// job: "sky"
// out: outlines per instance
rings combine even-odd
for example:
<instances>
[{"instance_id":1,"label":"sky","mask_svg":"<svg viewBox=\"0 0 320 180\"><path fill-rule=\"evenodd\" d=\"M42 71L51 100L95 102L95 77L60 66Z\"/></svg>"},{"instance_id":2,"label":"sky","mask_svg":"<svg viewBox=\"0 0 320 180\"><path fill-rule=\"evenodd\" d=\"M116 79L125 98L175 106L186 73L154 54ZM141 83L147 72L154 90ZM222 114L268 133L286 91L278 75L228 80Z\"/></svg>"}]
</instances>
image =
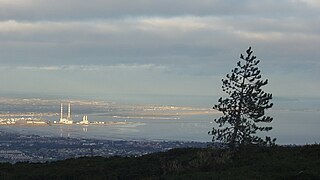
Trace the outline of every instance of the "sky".
<instances>
[{"instance_id":1,"label":"sky","mask_svg":"<svg viewBox=\"0 0 320 180\"><path fill-rule=\"evenodd\" d=\"M35 93L73 95L115 96L120 94L139 95L156 95L211 96L215 97L224 95L221 89L221 79L234 68L240 56L249 46L253 47L254 54L262 61L259 65L263 78L268 78L270 83L264 89L278 97L319 97L320 83L319 79L320 75L320 1L316 0L197 0L92 0L88 1L80 0L0 0L0 93Z\"/></svg>"}]
</instances>

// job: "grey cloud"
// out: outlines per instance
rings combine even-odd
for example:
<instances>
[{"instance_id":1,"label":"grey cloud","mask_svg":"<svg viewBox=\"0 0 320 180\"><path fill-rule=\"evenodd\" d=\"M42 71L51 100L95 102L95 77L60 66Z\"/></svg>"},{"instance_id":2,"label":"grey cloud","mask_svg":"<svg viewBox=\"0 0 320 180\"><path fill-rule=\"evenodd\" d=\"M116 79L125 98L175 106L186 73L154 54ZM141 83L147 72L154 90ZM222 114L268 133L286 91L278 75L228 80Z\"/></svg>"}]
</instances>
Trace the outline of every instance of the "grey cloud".
<instances>
[{"instance_id":1,"label":"grey cloud","mask_svg":"<svg viewBox=\"0 0 320 180\"><path fill-rule=\"evenodd\" d=\"M81 88L83 83L87 84L85 90L93 92L116 92L120 91L139 92L144 90L148 93L166 93L166 89L160 87L171 87L172 92L177 92L187 94L210 94L212 89L219 91L220 79L233 68L239 56L249 45L253 46L254 53L261 59L261 69L266 74L272 74L272 78L284 76L289 80L292 73L294 78L299 77L299 81L306 80L305 84L310 85L319 75L320 20L318 15L320 4L315 0L271 0L255 1L251 0L207 1L182 0L172 1L149 1L145 0L131 1L126 0L112 1L93 0L89 1L70 0L66 1L40 0L1 0L0 5L0 81L8 91L15 88L20 89L26 88L32 91L34 82L40 86L41 90L64 91L64 87L58 87L58 83L52 81L62 80L65 84L69 83L75 86L66 88L71 92ZM277 85L279 89L283 81L279 80ZM108 84L95 84L95 82L108 82Z\"/></svg>"},{"instance_id":2,"label":"grey cloud","mask_svg":"<svg viewBox=\"0 0 320 180\"><path fill-rule=\"evenodd\" d=\"M22 1L12 0L11 2L7 1L0 2L0 16L2 20L6 20L10 19L23 21L34 20L38 21L47 20L53 21L58 20L92 19L102 19L119 18L135 16L170 16L193 15L197 16L218 15L228 15L235 16L239 15L272 16L283 16L284 14L311 15L316 14L318 9L314 7L314 4L309 4L305 1L280 0L282 1L274 0L263 1L247 0L243 1L233 0L201 0L197 1L191 0L178 0L174 1L168 0L155 0L151 1L147 0L119 0L115 1L93 0L89 1L77 0L60 1L52 0L26 0ZM302 9L307 9L307 11L300 10Z\"/></svg>"},{"instance_id":3,"label":"grey cloud","mask_svg":"<svg viewBox=\"0 0 320 180\"><path fill-rule=\"evenodd\" d=\"M164 61L175 61L192 59L190 57L202 57L211 56L216 50L207 46L211 43L207 41L204 33L197 35L198 31L209 31L205 28L197 26L207 25L206 22L198 22L192 18L180 19L155 19L155 24L148 24L154 19L140 20L133 20L121 22L96 22L96 24L84 22L72 23L22 23L13 21L2 23L8 29L2 28L0 36L2 41L1 46L5 49L4 56L10 57L16 60L12 63L20 63L59 64L63 63L68 64L81 64L86 63L90 64L139 63L149 63L153 61L161 60L160 65ZM7 59L8 63L11 62L9 58L2 58ZM28 56L32 53L32 57Z\"/></svg>"},{"instance_id":4,"label":"grey cloud","mask_svg":"<svg viewBox=\"0 0 320 180\"><path fill-rule=\"evenodd\" d=\"M210 16L206 17L200 17L186 16L188 17L164 18L145 18L97 21L47 22L30 22L8 21L0 23L0 36L2 56L0 63L4 64L29 65L58 65L62 64L69 65L77 64L96 65L133 64L181 65L186 64L205 65L210 62L224 62L237 56L242 49L249 45L256 46L261 55L270 61L279 60L283 61L308 57L310 61L315 61L319 54L315 47L319 47L320 37L316 30L312 31L292 28L294 20L291 20L288 26L282 25L280 20L253 17L249 20ZM297 25L301 24L307 27L313 26L314 22L306 22L302 19L294 19ZM267 21L267 23L259 23L259 21Z\"/></svg>"}]
</instances>

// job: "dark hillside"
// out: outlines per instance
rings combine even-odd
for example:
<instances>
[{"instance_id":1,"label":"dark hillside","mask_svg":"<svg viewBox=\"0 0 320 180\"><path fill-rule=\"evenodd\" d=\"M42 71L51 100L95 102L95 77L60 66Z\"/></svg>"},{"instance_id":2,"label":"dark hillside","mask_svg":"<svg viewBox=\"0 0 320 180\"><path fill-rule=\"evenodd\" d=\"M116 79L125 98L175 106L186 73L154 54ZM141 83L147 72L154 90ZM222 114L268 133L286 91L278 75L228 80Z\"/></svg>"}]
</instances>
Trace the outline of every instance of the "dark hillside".
<instances>
[{"instance_id":1,"label":"dark hillside","mask_svg":"<svg viewBox=\"0 0 320 180\"><path fill-rule=\"evenodd\" d=\"M219 149L194 149L190 148L182 149L174 149L167 152L156 153L138 157L117 157L107 158L97 157L73 159L43 164L18 163L13 165L9 164L0 164L0 179L85 179L186 179L320 179L320 145L309 145L311 146L291 147L274 147L270 148L254 147L248 148L235 152Z\"/></svg>"}]
</instances>

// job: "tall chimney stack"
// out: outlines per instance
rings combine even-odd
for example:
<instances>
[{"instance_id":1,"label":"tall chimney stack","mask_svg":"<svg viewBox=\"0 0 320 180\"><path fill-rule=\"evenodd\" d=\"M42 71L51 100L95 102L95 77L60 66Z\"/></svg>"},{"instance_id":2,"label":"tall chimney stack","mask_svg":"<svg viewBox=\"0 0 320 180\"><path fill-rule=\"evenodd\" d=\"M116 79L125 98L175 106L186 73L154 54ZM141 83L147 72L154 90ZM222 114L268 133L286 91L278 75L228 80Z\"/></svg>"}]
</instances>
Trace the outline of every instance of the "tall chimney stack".
<instances>
[{"instance_id":1,"label":"tall chimney stack","mask_svg":"<svg viewBox=\"0 0 320 180\"><path fill-rule=\"evenodd\" d=\"M63 119L63 103L61 103L61 115L60 119Z\"/></svg>"},{"instance_id":2,"label":"tall chimney stack","mask_svg":"<svg viewBox=\"0 0 320 180\"><path fill-rule=\"evenodd\" d=\"M69 102L68 109L68 119L71 119L71 104Z\"/></svg>"}]
</instances>

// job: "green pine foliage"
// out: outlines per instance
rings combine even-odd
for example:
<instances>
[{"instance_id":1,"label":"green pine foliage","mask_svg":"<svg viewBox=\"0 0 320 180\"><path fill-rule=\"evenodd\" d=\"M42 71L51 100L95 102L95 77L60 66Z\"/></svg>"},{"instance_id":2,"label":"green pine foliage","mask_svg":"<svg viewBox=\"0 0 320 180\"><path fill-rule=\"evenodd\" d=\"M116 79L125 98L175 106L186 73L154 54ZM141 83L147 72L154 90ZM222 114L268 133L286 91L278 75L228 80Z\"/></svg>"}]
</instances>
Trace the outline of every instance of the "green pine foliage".
<instances>
[{"instance_id":1,"label":"green pine foliage","mask_svg":"<svg viewBox=\"0 0 320 180\"><path fill-rule=\"evenodd\" d=\"M218 141L227 144L232 148L241 146L242 145L250 145L255 144L259 145L274 144L276 139L271 140L270 136L263 139L256 135L257 131L268 131L273 128L269 126L260 126L264 123L268 123L272 122L273 118L265 115L265 111L273 106L273 104L269 102L272 98L272 94L263 91L262 87L268 84L268 80L263 80L258 67L260 60L257 60L256 56L252 55L253 52L250 46L246 52L246 57L242 53L240 56L241 61L238 61L237 65L231 72L231 74L226 74L226 79L222 79L223 84L222 87L223 91L227 93L229 97L227 98L219 98L217 106L216 104L213 108L222 112L223 116L214 120L219 126L218 128L214 128L209 134L213 135L213 142Z\"/></svg>"}]
</instances>

